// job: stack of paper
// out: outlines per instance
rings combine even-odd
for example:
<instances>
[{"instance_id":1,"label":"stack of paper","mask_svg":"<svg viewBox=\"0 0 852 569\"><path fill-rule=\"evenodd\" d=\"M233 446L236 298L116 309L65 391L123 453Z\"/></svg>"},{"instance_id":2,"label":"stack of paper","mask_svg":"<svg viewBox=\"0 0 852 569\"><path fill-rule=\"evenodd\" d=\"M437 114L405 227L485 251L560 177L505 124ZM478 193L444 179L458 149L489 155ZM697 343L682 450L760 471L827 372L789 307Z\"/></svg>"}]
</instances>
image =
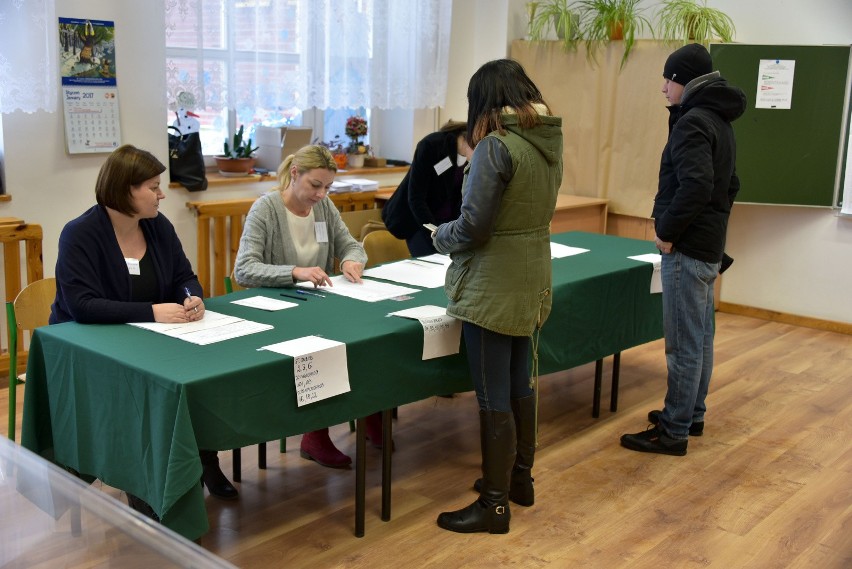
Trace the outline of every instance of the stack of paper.
<instances>
[{"instance_id":1,"label":"stack of paper","mask_svg":"<svg viewBox=\"0 0 852 569\"><path fill-rule=\"evenodd\" d=\"M379 185L377 181L367 179L359 178L347 178L341 181L347 183L352 186L352 191L359 191L363 192L370 191L374 191L378 190Z\"/></svg>"},{"instance_id":2,"label":"stack of paper","mask_svg":"<svg viewBox=\"0 0 852 569\"><path fill-rule=\"evenodd\" d=\"M344 193L353 191L353 186L349 183L337 180L335 180L330 188L329 193Z\"/></svg>"}]
</instances>

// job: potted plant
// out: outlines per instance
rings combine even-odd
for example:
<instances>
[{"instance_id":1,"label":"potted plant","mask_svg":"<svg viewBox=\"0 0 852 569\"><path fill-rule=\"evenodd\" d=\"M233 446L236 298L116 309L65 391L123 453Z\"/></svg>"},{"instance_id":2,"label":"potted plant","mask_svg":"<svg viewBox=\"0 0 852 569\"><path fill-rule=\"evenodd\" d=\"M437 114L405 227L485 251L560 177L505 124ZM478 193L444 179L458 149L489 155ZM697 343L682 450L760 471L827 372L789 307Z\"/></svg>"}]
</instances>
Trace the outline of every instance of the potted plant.
<instances>
[{"instance_id":1,"label":"potted plant","mask_svg":"<svg viewBox=\"0 0 852 569\"><path fill-rule=\"evenodd\" d=\"M594 60L598 48L614 40L624 42L624 48L621 64L623 66L635 42L636 35L641 34L644 29L653 30L651 23L643 14L643 8L639 7L641 0L579 0L577 6L580 12L580 22L581 34L586 41L589 57Z\"/></svg>"},{"instance_id":2,"label":"potted plant","mask_svg":"<svg viewBox=\"0 0 852 569\"><path fill-rule=\"evenodd\" d=\"M735 27L731 18L723 12L717 9L708 7L705 0L663 0L657 14L658 23L657 32L660 39L673 43L677 42L685 44L695 42L707 45L713 38L728 43L732 42L735 34Z\"/></svg>"},{"instance_id":3,"label":"potted plant","mask_svg":"<svg viewBox=\"0 0 852 569\"><path fill-rule=\"evenodd\" d=\"M541 41L545 39L552 27L557 37L562 43L563 49L567 50L576 48L577 42L580 38L580 17L578 11L573 8L573 3L568 0L547 0L543 2L531 2L527 5L530 17L528 31L530 41Z\"/></svg>"},{"instance_id":4,"label":"potted plant","mask_svg":"<svg viewBox=\"0 0 852 569\"><path fill-rule=\"evenodd\" d=\"M251 147L252 141L250 137L246 142L243 141L244 127L242 124L233 136L232 145L226 140L223 146L223 155L213 157L216 161L220 174L227 176L237 175L242 176L247 175L253 168L255 161L253 154L259 147Z\"/></svg>"},{"instance_id":5,"label":"potted plant","mask_svg":"<svg viewBox=\"0 0 852 569\"><path fill-rule=\"evenodd\" d=\"M357 168L363 167L367 152L367 146L361 143L361 137L365 136L368 132L367 121L362 117L356 115L348 118L346 122L345 133L350 139L350 143L347 149L349 166Z\"/></svg>"}]
</instances>

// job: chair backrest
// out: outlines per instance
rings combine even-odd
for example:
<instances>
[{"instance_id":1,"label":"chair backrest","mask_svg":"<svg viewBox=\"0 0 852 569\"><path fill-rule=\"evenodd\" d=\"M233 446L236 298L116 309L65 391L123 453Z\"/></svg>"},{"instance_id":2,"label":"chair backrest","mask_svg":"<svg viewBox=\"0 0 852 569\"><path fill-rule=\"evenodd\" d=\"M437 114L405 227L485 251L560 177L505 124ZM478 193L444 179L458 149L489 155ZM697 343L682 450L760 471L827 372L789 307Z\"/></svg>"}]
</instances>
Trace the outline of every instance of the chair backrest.
<instances>
[{"instance_id":1,"label":"chair backrest","mask_svg":"<svg viewBox=\"0 0 852 569\"><path fill-rule=\"evenodd\" d=\"M230 276L225 276L225 293L228 294L232 292L238 291L245 290L246 287L244 287L237 282L234 275L234 270L232 269Z\"/></svg>"},{"instance_id":2,"label":"chair backrest","mask_svg":"<svg viewBox=\"0 0 852 569\"><path fill-rule=\"evenodd\" d=\"M383 263L398 260L410 258L410 253L405 241L397 238L388 231L386 229L369 232L364 238L363 245L368 257L367 268Z\"/></svg>"}]
</instances>

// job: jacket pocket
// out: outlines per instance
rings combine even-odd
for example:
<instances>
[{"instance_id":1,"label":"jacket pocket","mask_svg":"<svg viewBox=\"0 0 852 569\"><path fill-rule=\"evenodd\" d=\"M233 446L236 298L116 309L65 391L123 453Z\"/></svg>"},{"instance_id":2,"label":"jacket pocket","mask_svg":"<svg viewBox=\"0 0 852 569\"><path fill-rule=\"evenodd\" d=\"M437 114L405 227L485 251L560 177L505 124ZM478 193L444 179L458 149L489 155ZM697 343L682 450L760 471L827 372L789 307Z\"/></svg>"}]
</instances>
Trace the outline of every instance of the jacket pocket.
<instances>
[{"instance_id":1,"label":"jacket pocket","mask_svg":"<svg viewBox=\"0 0 852 569\"><path fill-rule=\"evenodd\" d=\"M470 268L470 264L473 257L473 253L468 251L452 254L452 262L447 270L445 281L445 291L448 299L455 302L461 298L466 282L466 278Z\"/></svg>"}]
</instances>

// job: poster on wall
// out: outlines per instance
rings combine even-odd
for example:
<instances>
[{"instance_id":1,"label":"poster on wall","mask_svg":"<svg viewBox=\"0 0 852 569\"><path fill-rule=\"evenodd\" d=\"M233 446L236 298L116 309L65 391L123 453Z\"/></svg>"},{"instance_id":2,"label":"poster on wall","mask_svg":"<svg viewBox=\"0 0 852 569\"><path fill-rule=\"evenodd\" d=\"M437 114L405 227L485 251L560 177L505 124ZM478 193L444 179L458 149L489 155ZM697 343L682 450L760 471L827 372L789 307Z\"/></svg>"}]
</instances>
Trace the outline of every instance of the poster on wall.
<instances>
[{"instance_id":1,"label":"poster on wall","mask_svg":"<svg viewBox=\"0 0 852 569\"><path fill-rule=\"evenodd\" d=\"M68 154L111 152L121 144L121 139L114 38L115 30L114 22L109 21L73 18L59 18L59 50L66 142Z\"/></svg>"},{"instance_id":2,"label":"poster on wall","mask_svg":"<svg viewBox=\"0 0 852 569\"><path fill-rule=\"evenodd\" d=\"M759 64L756 102L754 108L765 109L791 109L795 66L795 60L760 60Z\"/></svg>"}]
</instances>

